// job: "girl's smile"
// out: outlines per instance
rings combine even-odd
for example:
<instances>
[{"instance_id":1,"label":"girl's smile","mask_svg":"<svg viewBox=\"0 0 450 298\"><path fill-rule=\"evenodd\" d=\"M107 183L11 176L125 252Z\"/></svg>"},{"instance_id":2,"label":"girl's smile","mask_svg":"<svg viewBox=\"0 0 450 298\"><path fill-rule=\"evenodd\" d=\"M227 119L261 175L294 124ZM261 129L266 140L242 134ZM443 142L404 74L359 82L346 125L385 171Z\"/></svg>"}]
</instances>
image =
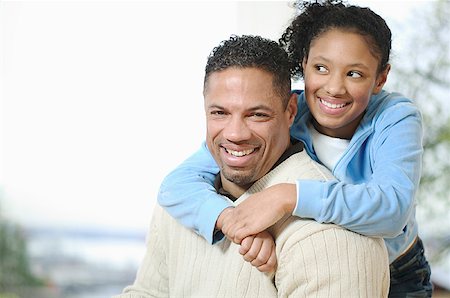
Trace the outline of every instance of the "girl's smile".
<instances>
[{"instance_id":1,"label":"girl's smile","mask_svg":"<svg viewBox=\"0 0 450 298\"><path fill-rule=\"evenodd\" d=\"M316 122L315 126L318 131L329 136L347 139L351 138L364 114L371 96L380 92L386 80L389 68L377 75L379 60L372 52L366 40L362 35L348 31L343 31L339 29L331 29L312 41L308 56L303 62L305 85L305 94L309 108Z\"/></svg>"}]
</instances>

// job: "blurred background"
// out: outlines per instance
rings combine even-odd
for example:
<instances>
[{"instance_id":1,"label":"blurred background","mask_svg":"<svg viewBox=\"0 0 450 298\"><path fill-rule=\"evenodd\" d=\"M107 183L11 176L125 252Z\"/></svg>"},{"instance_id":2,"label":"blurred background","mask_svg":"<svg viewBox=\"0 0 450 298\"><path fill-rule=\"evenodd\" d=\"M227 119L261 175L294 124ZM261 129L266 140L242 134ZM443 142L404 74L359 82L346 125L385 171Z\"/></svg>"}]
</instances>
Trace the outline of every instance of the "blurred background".
<instances>
[{"instance_id":1,"label":"blurred background","mask_svg":"<svg viewBox=\"0 0 450 298\"><path fill-rule=\"evenodd\" d=\"M124 1L0 1L0 298L33 297L60 298L82 298L111 297L132 282L145 249L145 237L159 185L165 175L200 146L205 134L202 91L204 65L211 49L232 34L255 34L277 40L295 13L292 3L283 1L220 2ZM414 99L423 112L425 129L424 169L417 210L421 237L424 241L438 297L450 290L450 118L450 33L450 2L445 0L413 1L354 1L350 3L371 8L385 18L393 33L392 69L386 89L400 92ZM303 82L295 82L295 86L301 88Z\"/></svg>"}]
</instances>

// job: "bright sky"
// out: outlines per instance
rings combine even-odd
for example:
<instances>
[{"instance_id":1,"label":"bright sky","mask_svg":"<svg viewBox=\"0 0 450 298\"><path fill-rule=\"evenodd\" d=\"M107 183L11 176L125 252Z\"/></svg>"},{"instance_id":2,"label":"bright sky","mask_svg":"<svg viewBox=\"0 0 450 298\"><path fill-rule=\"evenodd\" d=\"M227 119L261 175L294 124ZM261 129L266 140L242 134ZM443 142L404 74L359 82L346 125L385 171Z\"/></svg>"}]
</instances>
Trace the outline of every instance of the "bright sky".
<instances>
[{"instance_id":1,"label":"bright sky","mask_svg":"<svg viewBox=\"0 0 450 298\"><path fill-rule=\"evenodd\" d=\"M2 214L26 224L65 225L93 225L123 228L146 228L160 183L166 174L199 147L205 133L201 90L206 56L215 45L233 33L259 34L276 39L288 23L292 10L283 2L181 2L71 1L29 2L1 1L0 6L1 61L0 184L0 208ZM424 3L411 1L349 1L361 5L368 5L387 19L393 29L407 14L410 8Z\"/></svg>"}]
</instances>

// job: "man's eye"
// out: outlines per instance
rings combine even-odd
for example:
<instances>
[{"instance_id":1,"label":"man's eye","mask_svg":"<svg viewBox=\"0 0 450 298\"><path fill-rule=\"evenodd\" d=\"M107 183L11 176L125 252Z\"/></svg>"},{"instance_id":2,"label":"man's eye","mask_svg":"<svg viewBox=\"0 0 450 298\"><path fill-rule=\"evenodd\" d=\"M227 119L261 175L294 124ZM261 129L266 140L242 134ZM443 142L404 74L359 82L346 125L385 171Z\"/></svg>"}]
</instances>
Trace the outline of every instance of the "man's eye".
<instances>
[{"instance_id":1,"label":"man's eye","mask_svg":"<svg viewBox=\"0 0 450 298\"><path fill-rule=\"evenodd\" d=\"M363 75L359 72L355 71L349 71L347 75L353 78L361 78L362 76Z\"/></svg>"},{"instance_id":2,"label":"man's eye","mask_svg":"<svg viewBox=\"0 0 450 298\"><path fill-rule=\"evenodd\" d=\"M269 117L270 116L264 113L254 113L250 115L252 116L251 117L259 119L264 119Z\"/></svg>"},{"instance_id":3,"label":"man's eye","mask_svg":"<svg viewBox=\"0 0 450 298\"><path fill-rule=\"evenodd\" d=\"M221 115L225 115L225 112L224 111L220 111L216 110L217 111L211 111L211 115L219 115L217 116Z\"/></svg>"}]
</instances>

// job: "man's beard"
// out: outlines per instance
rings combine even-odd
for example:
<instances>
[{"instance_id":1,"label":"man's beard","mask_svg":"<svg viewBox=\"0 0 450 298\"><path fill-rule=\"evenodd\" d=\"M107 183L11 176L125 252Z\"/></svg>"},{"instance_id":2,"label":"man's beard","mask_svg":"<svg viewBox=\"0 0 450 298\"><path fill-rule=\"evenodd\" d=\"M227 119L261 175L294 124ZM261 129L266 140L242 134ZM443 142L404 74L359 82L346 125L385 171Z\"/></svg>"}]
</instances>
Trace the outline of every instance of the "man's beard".
<instances>
[{"instance_id":1,"label":"man's beard","mask_svg":"<svg viewBox=\"0 0 450 298\"><path fill-rule=\"evenodd\" d=\"M248 172L244 173L235 171L224 170L226 171L222 171L223 176L229 181L237 185L242 187L246 186L255 182L254 175L253 171L249 173Z\"/></svg>"}]
</instances>

